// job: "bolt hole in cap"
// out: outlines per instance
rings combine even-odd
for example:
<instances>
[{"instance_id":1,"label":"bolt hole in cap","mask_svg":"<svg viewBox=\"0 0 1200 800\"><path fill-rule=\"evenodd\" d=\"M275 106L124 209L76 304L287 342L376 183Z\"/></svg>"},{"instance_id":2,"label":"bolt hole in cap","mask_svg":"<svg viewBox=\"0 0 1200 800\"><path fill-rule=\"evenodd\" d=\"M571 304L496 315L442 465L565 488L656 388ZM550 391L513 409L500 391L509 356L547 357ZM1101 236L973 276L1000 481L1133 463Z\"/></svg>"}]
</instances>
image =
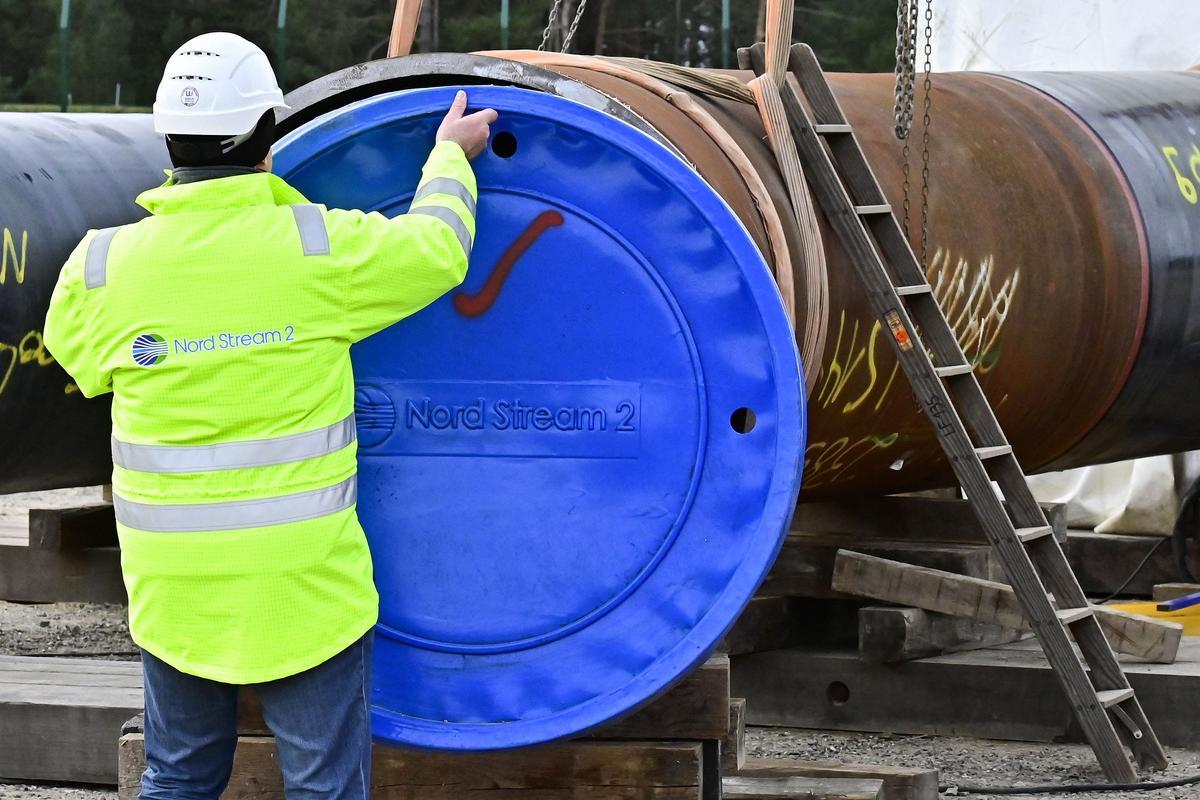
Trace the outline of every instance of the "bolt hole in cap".
<instances>
[{"instance_id":1,"label":"bolt hole in cap","mask_svg":"<svg viewBox=\"0 0 1200 800\"><path fill-rule=\"evenodd\" d=\"M559 97L512 87L469 86L471 108L496 107L504 129L473 164L479 184L478 231L465 284L420 312L352 347L360 425L358 513L371 545L381 604L374 660L373 732L393 744L456 750L507 748L580 734L647 702L708 656L749 600L778 553L798 493L804 442L803 386L793 336L767 266L733 213L690 167L645 134L601 112ZM315 203L399 215L407 210L438 123L454 96L455 86L384 94L329 112L287 135L277 146L276 170ZM754 436L741 435L729 409L750 409ZM520 158L505 158L504 132L520 143Z\"/></svg>"},{"instance_id":2,"label":"bolt hole in cap","mask_svg":"<svg viewBox=\"0 0 1200 800\"><path fill-rule=\"evenodd\" d=\"M511 158L517 152L517 140L514 134L509 131L500 131L493 136L491 146L493 153L500 158Z\"/></svg>"}]
</instances>

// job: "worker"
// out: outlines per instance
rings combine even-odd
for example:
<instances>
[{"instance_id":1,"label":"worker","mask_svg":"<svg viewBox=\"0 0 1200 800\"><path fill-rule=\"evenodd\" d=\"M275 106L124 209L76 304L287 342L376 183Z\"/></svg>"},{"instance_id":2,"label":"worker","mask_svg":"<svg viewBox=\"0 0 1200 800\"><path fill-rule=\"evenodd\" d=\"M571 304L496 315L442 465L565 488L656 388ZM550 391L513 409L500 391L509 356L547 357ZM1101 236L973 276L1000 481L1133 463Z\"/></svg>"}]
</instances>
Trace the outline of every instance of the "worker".
<instances>
[{"instance_id":1,"label":"worker","mask_svg":"<svg viewBox=\"0 0 1200 800\"><path fill-rule=\"evenodd\" d=\"M271 171L276 109L287 108L268 60L259 47L232 33L207 33L185 43L169 59L153 105L155 131L164 135L174 169L166 183L136 198L152 215L134 224L89 232L66 261L51 299L44 342L87 398L112 392L112 486L132 636L143 652L146 762L140 797L150 800L216 800L232 773L239 686L253 685L276 743L288 798L367 798L370 766L370 653L379 604L366 540L356 515L356 448L350 345L422 308L464 280L474 236L477 189L469 160L485 149L495 110L466 114L467 96L460 91L439 127L408 213L393 218L313 204Z\"/></svg>"}]
</instances>

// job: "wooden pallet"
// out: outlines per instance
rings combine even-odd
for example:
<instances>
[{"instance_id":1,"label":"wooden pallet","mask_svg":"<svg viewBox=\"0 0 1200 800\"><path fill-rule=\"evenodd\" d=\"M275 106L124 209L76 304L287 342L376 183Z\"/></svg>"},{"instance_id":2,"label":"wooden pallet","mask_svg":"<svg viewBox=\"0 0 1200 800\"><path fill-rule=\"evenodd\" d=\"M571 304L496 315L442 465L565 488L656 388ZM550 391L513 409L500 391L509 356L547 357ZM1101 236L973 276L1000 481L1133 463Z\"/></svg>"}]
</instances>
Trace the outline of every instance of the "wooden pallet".
<instances>
[{"instance_id":1,"label":"wooden pallet","mask_svg":"<svg viewBox=\"0 0 1200 800\"><path fill-rule=\"evenodd\" d=\"M829 730L952 736L1038 742L1085 741L1058 682L1035 642L1030 641L891 664L863 661L855 648L807 647L741 656L732 659L732 693L747 700L747 724ZM1164 745L1200 750L1200 731L1188 699L1200 695L1200 638L1184 638L1175 664L1151 664L1125 660L1124 669Z\"/></svg>"},{"instance_id":2,"label":"wooden pallet","mask_svg":"<svg viewBox=\"0 0 1200 800\"><path fill-rule=\"evenodd\" d=\"M140 663L68 658L0 656L0 743L0 778L11 780L94 783L101 784L116 783L113 743L124 721L141 710L143 701Z\"/></svg>"},{"instance_id":3,"label":"wooden pallet","mask_svg":"<svg viewBox=\"0 0 1200 800\"><path fill-rule=\"evenodd\" d=\"M1016 593L1006 584L963 576L852 552L841 551L835 564L834 587L844 592L963 617L1024 631L1033 627ZM1179 624L1098 606L1091 609L1099 626L1113 648L1119 652L1157 663L1174 662L1181 642L1183 629Z\"/></svg>"},{"instance_id":4,"label":"wooden pallet","mask_svg":"<svg viewBox=\"0 0 1200 800\"><path fill-rule=\"evenodd\" d=\"M120 570L120 555L111 505L99 504L73 508L47 509L30 509L28 525L6 525L0 532L0 600L31 603L74 602L109 603L127 603L127 598Z\"/></svg>"},{"instance_id":5,"label":"wooden pallet","mask_svg":"<svg viewBox=\"0 0 1200 800\"><path fill-rule=\"evenodd\" d=\"M939 772L933 769L871 765L844 764L829 762L807 762L778 759L750 758L736 773L736 777L759 782L760 787L770 781L778 781L785 792L788 786L803 790L805 780L809 782L810 797L820 796L819 791L835 792L840 789L847 792L873 791L868 785L855 788L850 784L870 782L879 800L935 800L938 796ZM726 779L726 797L735 797L728 790L730 782Z\"/></svg>"},{"instance_id":6,"label":"wooden pallet","mask_svg":"<svg viewBox=\"0 0 1200 800\"><path fill-rule=\"evenodd\" d=\"M0 779L117 784L118 776L113 747L124 723L142 711L142 677L140 663L54 657L0 657L0 738L7 744L0 748ZM586 741L594 745L602 740L623 741L686 742L689 748L673 751L682 759L697 746L710 783L720 775L720 741L730 737L731 722L728 657L720 654L690 673L660 697L639 710L592 733ZM252 692L242 692L239 728L249 740L262 739L267 730ZM655 763L666 751L656 748L648 758ZM248 746L252 750L264 746L254 741ZM628 754L628 749L604 752Z\"/></svg>"},{"instance_id":7,"label":"wooden pallet","mask_svg":"<svg viewBox=\"0 0 1200 800\"><path fill-rule=\"evenodd\" d=\"M371 796L376 800L460 800L464 798L485 798L489 800L549 800L556 797L583 800L700 800L705 797L704 751L701 742L673 741L572 741L524 749L466 754L419 752L376 745L373 751ZM241 736L238 741L233 776L222 800L258 800L282 797L283 787L275 757L274 739L263 736ZM144 766L144 741L141 733L127 733L120 738L118 798L132 800L137 797L139 779Z\"/></svg>"}]
</instances>

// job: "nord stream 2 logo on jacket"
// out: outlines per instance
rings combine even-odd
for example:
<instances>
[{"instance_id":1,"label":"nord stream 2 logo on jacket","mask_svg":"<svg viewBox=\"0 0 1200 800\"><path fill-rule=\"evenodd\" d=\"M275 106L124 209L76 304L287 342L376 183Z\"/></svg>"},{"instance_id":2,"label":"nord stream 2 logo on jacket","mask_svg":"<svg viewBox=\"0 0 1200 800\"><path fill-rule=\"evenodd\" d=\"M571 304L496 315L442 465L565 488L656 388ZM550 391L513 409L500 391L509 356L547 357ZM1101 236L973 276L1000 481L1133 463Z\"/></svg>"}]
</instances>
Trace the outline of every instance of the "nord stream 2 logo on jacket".
<instances>
[{"instance_id":1,"label":"nord stream 2 logo on jacket","mask_svg":"<svg viewBox=\"0 0 1200 800\"><path fill-rule=\"evenodd\" d=\"M163 337L156 334L142 334L135 338L132 345L131 352L134 361L140 366L146 367L157 365L165 359L168 352L168 347Z\"/></svg>"},{"instance_id":2,"label":"nord stream 2 logo on jacket","mask_svg":"<svg viewBox=\"0 0 1200 800\"><path fill-rule=\"evenodd\" d=\"M131 633L139 646L184 672L227 683L256 683L288 676L320 664L359 639L376 621L378 603L366 541L356 516L356 451L350 345L426 305L463 281L474 235L475 179L461 146L443 141L430 154L410 212L397 218L314 206L279 177L261 171L190 182L169 181L137 198L153 215L133 225L89 232L62 269L45 325L45 344L88 398L112 391L113 494L130 608Z\"/></svg>"},{"instance_id":3,"label":"nord stream 2 logo on jacket","mask_svg":"<svg viewBox=\"0 0 1200 800\"><path fill-rule=\"evenodd\" d=\"M284 344L295 341L296 329L292 324L279 327L247 333L226 332L193 338L185 336L173 338L169 346L162 338L154 334L143 334L135 339L133 345L134 360L138 362L139 348L145 353L149 348L164 355L169 352L181 355L205 351L222 350Z\"/></svg>"}]
</instances>

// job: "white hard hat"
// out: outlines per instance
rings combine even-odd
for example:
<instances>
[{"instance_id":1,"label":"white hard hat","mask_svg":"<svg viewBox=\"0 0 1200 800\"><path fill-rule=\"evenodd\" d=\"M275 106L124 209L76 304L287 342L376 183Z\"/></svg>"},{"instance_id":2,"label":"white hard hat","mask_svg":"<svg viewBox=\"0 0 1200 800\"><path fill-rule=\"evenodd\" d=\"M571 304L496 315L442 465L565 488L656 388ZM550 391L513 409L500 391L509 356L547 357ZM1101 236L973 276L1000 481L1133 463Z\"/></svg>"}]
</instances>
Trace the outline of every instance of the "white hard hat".
<instances>
[{"instance_id":1,"label":"white hard hat","mask_svg":"<svg viewBox=\"0 0 1200 800\"><path fill-rule=\"evenodd\" d=\"M275 108L287 108L271 65L261 49L239 35L223 32L201 34L183 44L168 60L153 106L154 127L157 134L239 136L251 131L265 112Z\"/></svg>"}]
</instances>

